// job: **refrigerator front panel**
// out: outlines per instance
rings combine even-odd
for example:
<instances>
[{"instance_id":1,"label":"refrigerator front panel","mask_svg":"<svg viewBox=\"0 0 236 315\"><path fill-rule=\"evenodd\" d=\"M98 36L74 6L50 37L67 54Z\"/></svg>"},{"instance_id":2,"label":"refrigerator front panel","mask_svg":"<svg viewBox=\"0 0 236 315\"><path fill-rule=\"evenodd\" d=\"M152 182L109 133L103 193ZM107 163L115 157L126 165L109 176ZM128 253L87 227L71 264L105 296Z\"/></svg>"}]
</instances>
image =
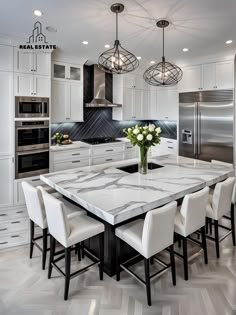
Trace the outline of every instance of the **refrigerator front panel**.
<instances>
[{"instance_id":1,"label":"refrigerator front panel","mask_svg":"<svg viewBox=\"0 0 236 315\"><path fill-rule=\"evenodd\" d=\"M197 142L198 159L207 161L211 161L212 159L230 163L233 163L233 101L227 101L223 102L216 102L198 103L198 137Z\"/></svg>"},{"instance_id":2,"label":"refrigerator front panel","mask_svg":"<svg viewBox=\"0 0 236 315\"><path fill-rule=\"evenodd\" d=\"M180 103L179 106L179 155L192 158L196 158L196 139L195 137L197 129L196 119L197 109L197 104L195 103Z\"/></svg>"}]
</instances>

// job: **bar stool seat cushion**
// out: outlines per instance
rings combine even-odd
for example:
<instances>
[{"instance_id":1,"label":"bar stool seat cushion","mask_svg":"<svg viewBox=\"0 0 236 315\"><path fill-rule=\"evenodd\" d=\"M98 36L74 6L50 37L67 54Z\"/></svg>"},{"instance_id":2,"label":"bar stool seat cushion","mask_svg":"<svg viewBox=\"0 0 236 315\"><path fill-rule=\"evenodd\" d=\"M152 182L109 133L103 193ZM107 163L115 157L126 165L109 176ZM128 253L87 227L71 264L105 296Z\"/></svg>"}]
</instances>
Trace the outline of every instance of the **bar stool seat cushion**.
<instances>
[{"instance_id":1,"label":"bar stool seat cushion","mask_svg":"<svg viewBox=\"0 0 236 315\"><path fill-rule=\"evenodd\" d=\"M141 254L144 256L142 248L142 236L143 230L144 220L140 219L138 219L134 221L126 224L117 228L116 228L115 232L116 236L123 240L125 242L136 250Z\"/></svg>"}]
</instances>

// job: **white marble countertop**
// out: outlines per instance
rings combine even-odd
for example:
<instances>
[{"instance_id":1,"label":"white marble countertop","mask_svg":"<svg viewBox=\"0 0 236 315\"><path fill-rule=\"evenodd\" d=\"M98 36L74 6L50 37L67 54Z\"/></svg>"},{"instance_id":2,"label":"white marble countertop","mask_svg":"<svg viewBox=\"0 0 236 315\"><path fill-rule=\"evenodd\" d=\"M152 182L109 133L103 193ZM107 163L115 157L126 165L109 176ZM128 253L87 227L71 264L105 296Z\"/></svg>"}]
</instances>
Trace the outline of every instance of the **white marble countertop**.
<instances>
[{"instance_id":1,"label":"white marble countertop","mask_svg":"<svg viewBox=\"0 0 236 315\"><path fill-rule=\"evenodd\" d=\"M206 186L212 185L226 178L232 174L232 167L213 164L198 160L172 155L163 155L149 160L165 167L149 171L148 175L142 175L138 173L127 173L116 168L127 165L138 163L137 159L123 161L100 165L79 168L47 174L40 176L41 180L78 204L110 224L114 225L141 214L172 201L181 198L187 194L198 190Z\"/></svg>"}]
</instances>

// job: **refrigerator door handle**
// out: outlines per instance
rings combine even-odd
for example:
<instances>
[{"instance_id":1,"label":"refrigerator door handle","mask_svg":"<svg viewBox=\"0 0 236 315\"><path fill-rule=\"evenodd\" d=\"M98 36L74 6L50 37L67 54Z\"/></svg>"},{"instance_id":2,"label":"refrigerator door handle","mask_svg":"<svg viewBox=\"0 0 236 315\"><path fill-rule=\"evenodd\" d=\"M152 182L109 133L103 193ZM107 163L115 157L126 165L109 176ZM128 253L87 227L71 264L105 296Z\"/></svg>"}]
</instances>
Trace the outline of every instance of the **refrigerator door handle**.
<instances>
[{"instance_id":1,"label":"refrigerator door handle","mask_svg":"<svg viewBox=\"0 0 236 315\"><path fill-rule=\"evenodd\" d=\"M197 104L194 104L194 133L193 137L194 141L193 145L194 153L194 158L196 159L198 158L197 153Z\"/></svg>"},{"instance_id":2,"label":"refrigerator door handle","mask_svg":"<svg viewBox=\"0 0 236 315\"><path fill-rule=\"evenodd\" d=\"M199 110L198 121L198 157L201 153L201 113Z\"/></svg>"}]
</instances>

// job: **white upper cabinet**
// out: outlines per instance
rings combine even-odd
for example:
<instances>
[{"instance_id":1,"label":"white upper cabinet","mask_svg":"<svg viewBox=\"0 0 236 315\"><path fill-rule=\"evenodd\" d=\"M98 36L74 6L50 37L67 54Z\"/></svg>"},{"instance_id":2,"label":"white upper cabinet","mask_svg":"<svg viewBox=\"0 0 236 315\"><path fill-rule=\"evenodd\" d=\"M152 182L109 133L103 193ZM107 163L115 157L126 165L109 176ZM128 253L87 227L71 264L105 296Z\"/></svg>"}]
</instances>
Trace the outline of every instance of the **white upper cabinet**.
<instances>
[{"instance_id":1,"label":"white upper cabinet","mask_svg":"<svg viewBox=\"0 0 236 315\"><path fill-rule=\"evenodd\" d=\"M31 96L46 97L50 97L50 78L45 76L41 76L22 73L15 73L14 78L14 90L15 96Z\"/></svg>"},{"instance_id":2,"label":"white upper cabinet","mask_svg":"<svg viewBox=\"0 0 236 315\"><path fill-rule=\"evenodd\" d=\"M1 142L0 149L0 156L7 155L12 155L13 153L13 141L14 137L13 132L14 128L13 121L13 74L9 72L0 72L0 86L1 104L0 127Z\"/></svg>"},{"instance_id":3,"label":"white upper cabinet","mask_svg":"<svg viewBox=\"0 0 236 315\"><path fill-rule=\"evenodd\" d=\"M72 81L76 83L82 83L83 81L83 66L66 63L57 62L53 62L52 69L52 78L55 80L60 80L60 81L64 80L68 80Z\"/></svg>"},{"instance_id":4,"label":"white upper cabinet","mask_svg":"<svg viewBox=\"0 0 236 315\"><path fill-rule=\"evenodd\" d=\"M202 89L201 82L201 66L194 66L190 67L187 67L182 69L183 71L183 75L182 79L178 84L178 91L181 92L188 92L197 91Z\"/></svg>"},{"instance_id":5,"label":"white upper cabinet","mask_svg":"<svg viewBox=\"0 0 236 315\"><path fill-rule=\"evenodd\" d=\"M52 112L51 116L52 122L74 122L83 121L83 85L79 83L75 83L71 82L52 80L52 93L51 102Z\"/></svg>"},{"instance_id":6,"label":"white upper cabinet","mask_svg":"<svg viewBox=\"0 0 236 315\"><path fill-rule=\"evenodd\" d=\"M13 71L13 47L11 46L4 45L0 45L0 71Z\"/></svg>"},{"instance_id":7,"label":"white upper cabinet","mask_svg":"<svg viewBox=\"0 0 236 315\"><path fill-rule=\"evenodd\" d=\"M158 88L157 93L157 115L156 119L161 120L178 120L178 107L179 103L178 96L177 88L175 87L167 88L161 87L163 88Z\"/></svg>"},{"instance_id":8,"label":"white upper cabinet","mask_svg":"<svg viewBox=\"0 0 236 315\"><path fill-rule=\"evenodd\" d=\"M130 88L143 89L147 89L148 87L146 83L143 78L142 74L137 74L130 73L122 75L122 83L123 87Z\"/></svg>"},{"instance_id":9,"label":"white upper cabinet","mask_svg":"<svg viewBox=\"0 0 236 315\"><path fill-rule=\"evenodd\" d=\"M26 73L30 74L29 73L41 75L50 76L51 62L51 55L50 53L46 53L38 52L39 53L30 52L22 50L14 49L14 70L15 72Z\"/></svg>"},{"instance_id":10,"label":"white upper cabinet","mask_svg":"<svg viewBox=\"0 0 236 315\"><path fill-rule=\"evenodd\" d=\"M187 92L203 90L230 89L234 88L234 64L231 60L229 61L225 61L213 63L209 63L197 66L183 68L183 76L182 80L178 83L178 92Z\"/></svg>"}]
</instances>

